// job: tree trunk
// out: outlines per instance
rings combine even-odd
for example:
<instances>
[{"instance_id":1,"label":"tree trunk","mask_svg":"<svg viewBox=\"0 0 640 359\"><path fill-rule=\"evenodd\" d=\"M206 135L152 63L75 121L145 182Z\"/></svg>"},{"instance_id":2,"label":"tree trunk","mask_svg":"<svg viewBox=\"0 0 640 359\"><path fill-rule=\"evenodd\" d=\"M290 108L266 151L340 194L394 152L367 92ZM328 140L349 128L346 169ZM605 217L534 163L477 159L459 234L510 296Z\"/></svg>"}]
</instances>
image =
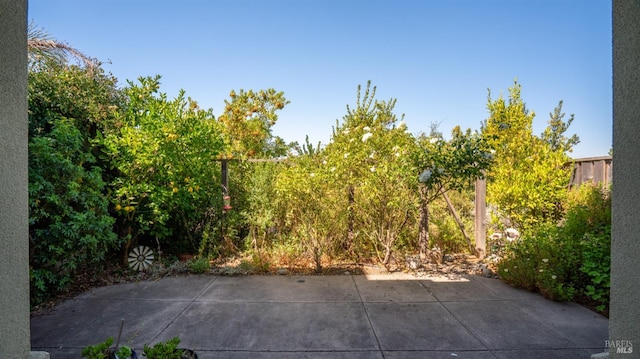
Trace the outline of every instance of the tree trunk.
<instances>
[{"instance_id":1,"label":"tree trunk","mask_svg":"<svg viewBox=\"0 0 640 359\"><path fill-rule=\"evenodd\" d=\"M353 185L349 185L348 190L348 228L346 248L345 249L349 250L353 250L353 244L355 236L354 229L354 220L355 222L354 208L353 207L355 203L355 190Z\"/></svg>"},{"instance_id":2,"label":"tree trunk","mask_svg":"<svg viewBox=\"0 0 640 359\"><path fill-rule=\"evenodd\" d=\"M419 224L419 239L418 237L419 250L421 259L426 259L428 255L429 249L429 245L428 220L429 214L427 198L427 189L425 185L421 185L419 191L420 195Z\"/></svg>"},{"instance_id":3,"label":"tree trunk","mask_svg":"<svg viewBox=\"0 0 640 359\"><path fill-rule=\"evenodd\" d=\"M391 246L387 245L385 247L385 255L383 260L383 264L388 271L389 269L389 262L390 264L392 250Z\"/></svg>"},{"instance_id":4,"label":"tree trunk","mask_svg":"<svg viewBox=\"0 0 640 359\"><path fill-rule=\"evenodd\" d=\"M128 257L130 248L133 242L132 231L132 227L130 224L127 228L127 241L124 245L123 251L121 260L122 260L121 264L126 267L128 266Z\"/></svg>"}]
</instances>

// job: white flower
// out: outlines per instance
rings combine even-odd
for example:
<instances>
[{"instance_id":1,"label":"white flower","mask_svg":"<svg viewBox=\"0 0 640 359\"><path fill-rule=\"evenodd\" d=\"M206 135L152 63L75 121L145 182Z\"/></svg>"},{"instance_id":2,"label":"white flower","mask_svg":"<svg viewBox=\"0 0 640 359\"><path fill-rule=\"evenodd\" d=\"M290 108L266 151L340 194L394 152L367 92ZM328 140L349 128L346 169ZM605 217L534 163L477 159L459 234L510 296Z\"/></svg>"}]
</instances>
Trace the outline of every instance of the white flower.
<instances>
[{"instance_id":1,"label":"white flower","mask_svg":"<svg viewBox=\"0 0 640 359\"><path fill-rule=\"evenodd\" d=\"M315 177L315 173L310 173L310 177Z\"/></svg>"},{"instance_id":2,"label":"white flower","mask_svg":"<svg viewBox=\"0 0 640 359\"><path fill-rule=\"evenodd\" d=\"M349 129L345 129L344 131L343 129L343 134L349 134Z\"/></svg>"},{"instance_id":3,"label":"white flower","mask_svg":"<svg viewBox=\"0 0 640 359\"><path fill-rule=\"evenodd\" d=\"M370 169L371 172L375 172L376 168L375 170L375 166L372 166Z\"/></svg>"},{"instance_id":4,"label":"white flower","mask_svg":"<svg viewBox=\"0 0 640 359\"><path fill-rule=\"evenodd\" d=\"M508 272L508 268L506 268L505 267L504 272Z\"/></svg>"},{"instance_id":5,"label":"white flower","mask_svg":"<svg viewBox=\"0 0 640 359\"><path fill-rule=\"evenodd\" d=\"M506 229L505 230L505 234L507 235L508 239L510 238L511 240L516 239L521 236L518 230L514 228L508 228Z\"/></svg>"},{"instance_id":6,"label":"white flower","mask_svg":"<svg viewBox=\"0 0 640 359\"><path fill-rule=\"evenodd\" d=\"M400 155L399 151L398 153L397 151L395 154L396 157L399 157Z\"/></svg>"},{"instance_id":7,"label":"white flower","mask_svg":"<svg viewBox=\"0 0 640 359\"><path fill-rule=\"evenodd\" d=\"M344 159L348 158L349 154L350 153L345 153L343 156Z\"/></svg>"},{"instance_id":8,"label":"white flower","mask_svg":"<svg viewBox=\"0 0 640 359\"><path fill-rule=\"evenodd\" d=\"M551 278L555 280L557 277L556 275L552 275Z\"/></svg>"},{"instance_id":9,"label":"white flower","mask_svg":"<svg viewBox=\"0 0 640 359\"><path fill-rule=\"evenodd\" d=\"M438 138L434 137L432 138L431 138L429 142L432 144L436 143L440 140Z\"/></svg>"},{"instance_id":10,"label":"white flower","mask_svg":"<svg viewBox=\"0 0 640 359\"><path fill-rule=\"evenodd\" d=\"M325 160L321 163L324 165L328 164L327 163L327 161Z\"/></svg>"},{"instance_id":11,"label":"white flower","mask_svg":"<svg viewBox=\"0 0 640 359\"><path fill-rule=\"evenodd\" d=\"M547 263L549 260L545 258L544 258L541 260L545 263Z\"/></svg>"},{"instance_id":12,"label":"white flower","mask_svg":"<svg viewBox=\"0 0 640 359\"><path fill-rule=\"evenodd\" d=\"M370 131L370 127L366 126L363 128L364 131L369 132Z\"/></svg>"},{"instance_id":13,"label":"white flower","mask_svg":"<svg viewBox=\"0 0 640 359\"><path fill-rule=\"evenodd\" d=\"M375 151L373 152L369 155L369 158L374 159L375 153Z\"/></svg>"},{"instance_id":14,"label":"white flower","mask_svg":"<svg viewBox=\"0 0 640 359\"><path fill-rule=\"evenodd\" d=\"M365 133L362 137L362 142L366 142L368 138L369 139L372 135L372 133L369 132Z\"/></svg>"},{"instance_id":15,"label":"white flower","mask_svg":"<svg viewBox=\"0 0 640 359\"><path fill-rule=\"evenodd\" d=\"M544 269L540 269L539 272L544 272Z\"/></svg>"},{"instance_id":16,"label":"white flower","mask_svg":"<svg viewBox=\"0 0 640 359\"><path fill-rule=\"evenodd\" d=\"M333 167L329 170L332 172L333 172L337 169L334 167Z\"/></svg>"},{"instance_id":17,"label":"white flower","mask_svg":"<svg viewBox=\"0 0 640 359\"><path fill-rule=\"evenodd\" d=\"M431 175L431 171L429 170L425 170L420 174L419 179L420 182L425 183L430 179Z\"/></svg>"}]
</instances>

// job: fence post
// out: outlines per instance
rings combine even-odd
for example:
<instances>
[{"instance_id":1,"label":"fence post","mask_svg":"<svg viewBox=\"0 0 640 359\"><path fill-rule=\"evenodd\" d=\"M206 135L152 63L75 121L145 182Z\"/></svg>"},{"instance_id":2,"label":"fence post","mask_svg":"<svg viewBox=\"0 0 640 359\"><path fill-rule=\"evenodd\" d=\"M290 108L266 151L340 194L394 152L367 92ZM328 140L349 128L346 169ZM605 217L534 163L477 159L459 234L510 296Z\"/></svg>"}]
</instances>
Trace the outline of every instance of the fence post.
<instances>
[{"instance_id":1,"label":"fence post","mask_svg":"<svg viewBox=\"0 0 640 359\"><path fill-rule=\"evenodd\" d=\"M475 255L480 259L484 258L486 251L486 231L485 227L486 217L486 178L476 179L475 188L475 227L474 225L475 233Z\"/></svg>"}]
</instances>

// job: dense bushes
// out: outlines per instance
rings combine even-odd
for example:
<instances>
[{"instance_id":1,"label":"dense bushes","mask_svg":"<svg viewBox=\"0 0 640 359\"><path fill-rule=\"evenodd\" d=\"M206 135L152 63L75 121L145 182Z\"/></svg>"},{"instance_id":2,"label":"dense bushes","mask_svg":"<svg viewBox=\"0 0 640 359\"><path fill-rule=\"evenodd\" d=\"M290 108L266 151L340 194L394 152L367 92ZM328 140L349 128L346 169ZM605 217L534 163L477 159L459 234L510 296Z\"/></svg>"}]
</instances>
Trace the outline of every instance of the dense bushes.
<instances>
[{"instance_id":1,"label":"dense bushes","mask_svg":"<svg viewBox=\"0 0 640 359\"><path fill-rule=\"evenodd\" d=\"M482 132L494 150L495 162L487 174L490 179L487 185L487 201L497 206L498 219L506 226L518 228L525 231L540 225L557 222L562 216L560 204L565 199L570 178L571 167L566 165L570 160L569 154L574 144L578 142L577 136L566 137L565 133L573 120L573 116L567 121L563 122L562 101L553 112L544 131L539 135L533 134L533 121L536 113L528 110L521 96L521 87L517 82L509 90L509 97L506 101L501 95L497 100L488 99L489 118L483 123Z\"/></svg>"},{"instance_id":2,"label":"dense bushes","mask_svg":"<svg viewBox=\"0 0 640 359\"><path fill-rule=\"evenodd\" d=\"M198 253L197 271L205 271L212 257L236 255L243 258L242 267L266 272L276 267L312 263L319 273L330 260L355 262L374 261L390 266L419 251L423 254L436 246L443 252L465 252L468 247L441 196L447 190L466 227L471 228L473 194L468 184L488 170L491 196L502 218L523 228L523 239L508 246L499 268L501 277L513 285L539 291L549 298L564 300L585 297L606 310L609 291L610 206L608 190L584 186L567 195L563 182L568 173L561 166L573 141L562 136L567 127L558 109L541 137L531 135L531 118L519 97L519 86L512 89L509 105L501 99L489 105L491 114L481 133L454 129L449 140L433 128L430 134L413 135L394 113L395 100L375 100L375 88L367 87L341 121L337 121L330 143L323 147L288 145L270 133L279 112L288 103L283 93L272 90L231 92L222 114L218 118L181 92L174 100L159 91L159 77L143 78L122 88L99 68L84 69L55 62L43 62L31 69L29 84L29 188L32 300L35 304L69 285L80 268L113 262L122 262L132 244L146 242L168 254ZM228 158L229 186L222 187L221 161ZM230 195L231 207L223 208L223 195ZM274 162L246 162L255 157Z\"/></svg>"},{"instance_id":3,"label":"dense bushes","mask_svg":"<svg viewBox=\"0 0 640 359\"><path fill-rule=\"evenodd\" d=\"M115 89L115 80L96 69L92 71L63 66L55 62L41 64L36 72L31 70L29 80L29 217L31 284L32 302L36 304L51 294L64 289L68 286L79 269L102 263L107 253L119 246L119 239L113 232L114 219L108 213L109 202L102 164L95 155L101 151L93 139L113 117L113 106L118 103L119 98Z\"/></svg>"},{"instance_id":4,"label":"dense bushes","mask_svg":"<svg viewBox=\"0 0 640 359\"><path fill-rule=\"evenodd\" d=\"M505 257L499 265L499 274L507 283L530 290L538 290L546 297L558 300L586 299L600 311L604 312L608 311L610 283L610 256L611 204L610 191L602 187L583 185L579 189L571 191L564 220L559 226L549 225L539 226L524 235L520 240L510 244L506 250Z\"/></svg>"},{"instance_id":5,"label":"dense bushes","mask_svg":"<svg viewBox=\"0 0 640 359\"><path fill-rule=\"evenodd\" d=\"M181 238L185 243L193 242L189 253L198 248L193 232L200 234L207 221L206 215L212 207L219 207L221 193L219 178L219 168L215 160L223 148L222 132L211 111L201 110L192 99L185 99L183 91L174 100L168 100L165 95L159 92L159 78L140 78L139 84L130 83L124 90L127 99L126 104L118 110L118 125L107 129L101 143L105 146L104 154L114 172L114 179L110 182L111 200L115 214L119 220L118 233L127 241L123 251L127 254L130 245L143 236L154 238L161 246L171 246L171 238Z\"/></svg>"}]
</instances>

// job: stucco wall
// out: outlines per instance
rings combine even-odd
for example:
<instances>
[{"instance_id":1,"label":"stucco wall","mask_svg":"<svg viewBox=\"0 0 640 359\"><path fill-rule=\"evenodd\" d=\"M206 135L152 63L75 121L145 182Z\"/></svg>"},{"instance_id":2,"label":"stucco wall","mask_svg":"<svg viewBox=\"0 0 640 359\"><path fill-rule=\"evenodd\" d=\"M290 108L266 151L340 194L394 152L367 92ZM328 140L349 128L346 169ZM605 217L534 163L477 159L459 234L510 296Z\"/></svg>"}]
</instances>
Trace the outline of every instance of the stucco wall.
<instances>
[{"instance_id":1,"label":"stucco wall","mask_svg":"<svg viewBox=\"0 0 640 359\"><path fill-rule=\"evenodd\" d=\"M617 348L610 348L610 357L615 358L639 357L640 353L640 248L640 187L638 183L640 176L640 0L613 0L613 103L614 125L613 168L612 259L611 303L609 337L610 341L631 341L633 354L616 354Z\"/></svg>"},{"instance_id":2,"label":"stucco wall","mask_svg":"<svg viewBox=\"0 0 640 359\"><path fill-rule=\"evenodd\" d=\"M29 296L28 252L28 202L27 184L28 180L27 131L28 122L27 117L27 0L0 0L0 166L0 253L2 257L0 264L0 358L28 358L30 353Z\"/></svg>"}]
</instances>

